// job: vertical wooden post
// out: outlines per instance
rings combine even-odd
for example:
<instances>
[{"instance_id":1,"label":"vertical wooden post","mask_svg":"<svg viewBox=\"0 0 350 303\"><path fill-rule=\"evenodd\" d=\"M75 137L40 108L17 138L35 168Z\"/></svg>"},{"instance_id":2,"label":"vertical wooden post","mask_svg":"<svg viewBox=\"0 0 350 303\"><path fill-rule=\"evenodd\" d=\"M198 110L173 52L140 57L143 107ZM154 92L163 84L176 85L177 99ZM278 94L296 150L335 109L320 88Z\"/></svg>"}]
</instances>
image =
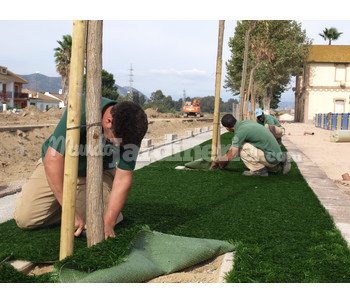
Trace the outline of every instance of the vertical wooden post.
<instances>
[{"instance_id":1,"label":"vertical wooden post","mask_svg":"<svg viewBox=\"0 0 350 303\"><path fill-rule=\"evenodd\" d=\"M225 21L220 19L219 23L218 46L217 58L216 75L215 96L214 111L213 130L212 147L212 151L211 160L214 161L218 154L218 140L220 128L220 123L219 119L220 111L220 90L221 84L222 62L222 53L223 43L224 29Z\"/></svg>"},{"instance_id":2,"label":"vertical wooden post","mask_svg":"<svg viewBox=\"0 0 350 303\"><path fill-rule=\"evenodd\" d=\"M81 109L83 84L84 66L85 43L86 31L86 21L73 21L72 50L69 86L69 93L67 113L66 151L65 154L64 177L63 194L61 232L60 249L60 260L72 254L74 249L74 234L75 212L75 205L77 184L79 152Z\"/></svg>"},{"instance_id":3,"label":"vertical wooden post","mask_svg":"<svg viewBox=\"0 0 350 303\"><path fill-rule=\"evenodd\" d=\"M87 236L88 248L104 240L104 230L103 215L104 211L103 198L103 183L102 140L101 113L102 81L102 47L103 21L97 20L92 20L88 22L87 47L87 63L86 86L86 111L87 133L87 148L88 152L87 161L87 192L86 196L87 232Z\"/></svg>"}]
</instances>

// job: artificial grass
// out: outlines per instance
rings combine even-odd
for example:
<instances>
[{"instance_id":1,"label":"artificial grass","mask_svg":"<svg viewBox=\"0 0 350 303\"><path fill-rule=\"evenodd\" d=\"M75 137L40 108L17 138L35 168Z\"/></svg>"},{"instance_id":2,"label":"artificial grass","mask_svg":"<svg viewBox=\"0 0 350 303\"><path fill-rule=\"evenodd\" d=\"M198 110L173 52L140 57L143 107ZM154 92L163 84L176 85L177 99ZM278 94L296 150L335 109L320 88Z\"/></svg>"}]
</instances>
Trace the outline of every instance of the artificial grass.
<instances>
[{"instance_id":1,"label":"artificial grass","mask_svg":"<svg viewBox=\"0 0 350 303\"><path fill-rule=\"evenodd\" d=\"M184 165L189 159L182 156L190 154L186 151L152 164L134 172L134 181L127 203L123 209L124 221L116 226L117 239L129 234L140 226L147 225L153 230L181 236L224 240L239 244L236 252L234 269L227 276L227 282L350 282L350 251L330 217L307 184L294 163L288 175L271 174L267 177L254 176L246 177L241 175L246 168L241 161L233 161L226 170L175 170L175 166ZM27 232L19 230L12 220L0 225L0 255L12 254L15 258L36 261L57 260L59 251L59 227ZM109 261L104 258L94 264L90 261L83 263L100 250L84 249L86 239L75 239L75 253L69 263L91 270L108 267L116 260L122 260L130 245L130 241L122 241L119 252ZM230 143L233 134L227 133L222 136L222 144L226 145ZM97 245L106 245L105 242L114 242L109 240ZM208 146L209 140L200 146ZM0 266L0 276L3 276L3 270Z\"/></svg>"}]
</instances>

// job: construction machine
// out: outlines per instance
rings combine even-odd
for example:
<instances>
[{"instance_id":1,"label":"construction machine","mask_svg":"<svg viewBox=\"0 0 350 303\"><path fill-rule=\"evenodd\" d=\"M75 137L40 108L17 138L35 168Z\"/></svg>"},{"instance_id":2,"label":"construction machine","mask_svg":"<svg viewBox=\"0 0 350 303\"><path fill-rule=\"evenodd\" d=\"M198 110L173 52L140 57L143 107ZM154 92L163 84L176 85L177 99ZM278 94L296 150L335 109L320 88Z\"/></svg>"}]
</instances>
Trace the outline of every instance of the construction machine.
<instances>
[{"instance_id":1,"label":"construction machine","mask_svg":"<svg viewBox=\"0 0 350 303\"><path fill-rule=\"evenodd\" d=\"M185 117L193 116L198 117L203 117L203 115L201 112L200 101L199 99L195 99L191 102L192 101L185 101L185 103L182 109L183 112Z\"/></svg>"}]
</instances>

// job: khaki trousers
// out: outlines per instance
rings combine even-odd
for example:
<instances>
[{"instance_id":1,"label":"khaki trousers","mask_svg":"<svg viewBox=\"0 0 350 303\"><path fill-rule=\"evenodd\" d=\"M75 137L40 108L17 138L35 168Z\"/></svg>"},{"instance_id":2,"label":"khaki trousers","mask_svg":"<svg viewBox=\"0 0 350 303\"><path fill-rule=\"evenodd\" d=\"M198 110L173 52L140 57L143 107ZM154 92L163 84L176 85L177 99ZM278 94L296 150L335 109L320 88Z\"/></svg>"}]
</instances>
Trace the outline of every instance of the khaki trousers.
<instances>
[{"instance_id":1,"label":"khaki trousers","mask_svg":"<svg viewBox=\"0 0 350 303\"><path fill-rule=\"evenodd\" d=\"M240 156L242 160L248 169L252 171L256 171L266 167L272 170L278 166L278 164L273 164L269 163L266 159L263 151L257 148L253 145L249 143L244 143L240 151Z\"/></svg>"},{"instance_id":2,"label":"khaki trousers","mask_svg":"<svg viewBox=\"0 0 350 303\"><path fill-rule=\"evenodd\" d=\"M47 181L44 166L41 159L38 162L35 170L29 179L24 185L21 192L17 196L15 202L15 207L14 218L18 226L23 229L35 229L33 228L48 226L60 222L61 218L61 207L53 193ZM79 177L77 181L77 188L76 209L84 221L86 222L86 177ZM105 209L108 203L109 196L112 188L114 178L115 170L103 171L103 201Z\"/></svg>"},{"instance_id":3,"label":"khaki trousers","mask_svg":"<svg viewBox=\"0 0 350 303\"><path fill-rule=\"evenodd\" d=\"M278 139L282 138L283 134L283 132L284 128L281 126L282 127L274 126L275 127L275 131L276 133L275 138ZM267 124L265 124L265 127L269 129L269 125Z\"/></svg>"}]
</instances>

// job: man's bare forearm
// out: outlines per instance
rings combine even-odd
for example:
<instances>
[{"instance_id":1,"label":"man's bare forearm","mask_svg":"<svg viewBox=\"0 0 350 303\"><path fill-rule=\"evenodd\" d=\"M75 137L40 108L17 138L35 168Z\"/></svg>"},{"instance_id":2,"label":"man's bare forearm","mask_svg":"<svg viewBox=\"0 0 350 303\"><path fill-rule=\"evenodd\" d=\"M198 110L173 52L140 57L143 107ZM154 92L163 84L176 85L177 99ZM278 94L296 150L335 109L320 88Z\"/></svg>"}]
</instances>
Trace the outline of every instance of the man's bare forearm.
<instances>
[{"instance_id":1,"label":"man's bare forearm","mask_svg":"<svg viewBox=\"0 0 350 303\"><path fill-rule=\"evenodd\" d=\"M112 237L115 235L113 229L116 223L118 217L121 211L124 206L128 196L132 183L133 175L133 171L128 171L117 169L113 184L112 190L110 196L108 203L107 209L104 216L105 238Z\"/></svg>"},{"instance_id":2,"label":"man's bare forearm","mask_svg":"<svg viewBox=\"0 0 350 303\"><path fill-rule=\"evenodd\" d=\"M45 171L48 183L53 193L60 204L62 205L63 193L63 187L64 165L64 156L53 149L53 148L49 147L44 158L44 163Z\"/></svg>"}]
</instances>

